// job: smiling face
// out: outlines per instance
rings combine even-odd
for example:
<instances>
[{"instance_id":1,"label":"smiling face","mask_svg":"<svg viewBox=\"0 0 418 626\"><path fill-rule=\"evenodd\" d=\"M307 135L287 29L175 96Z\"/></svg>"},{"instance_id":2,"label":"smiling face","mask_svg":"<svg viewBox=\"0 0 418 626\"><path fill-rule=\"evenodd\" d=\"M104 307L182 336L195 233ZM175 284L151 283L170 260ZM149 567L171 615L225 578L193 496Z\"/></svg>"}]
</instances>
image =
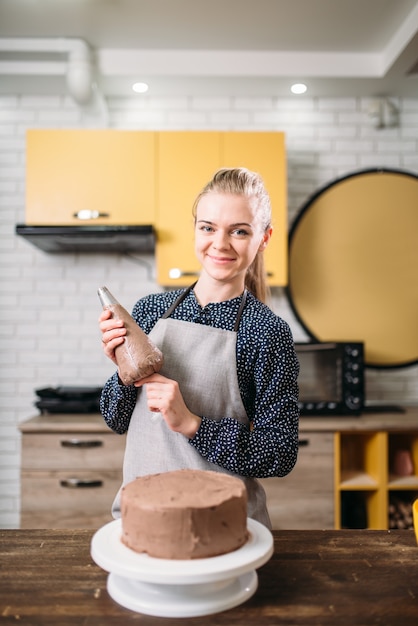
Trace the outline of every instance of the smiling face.
<instances>
[{"instance_id":1,"label":"smiling face","mask_svg":"<svg viewBox=\"0 0 418 626\"><path fill-rule=\"evenodd\" d=\"M209 192L201 197L196 208L195 239L195 253L202 267L202 272L215 281L233 284L239 290L243 290L246 272L259 250L263 250L266 246L271 234L270 228L265 233L252 201L243 195L225 193Z\"/></svg>"}]
</instances>

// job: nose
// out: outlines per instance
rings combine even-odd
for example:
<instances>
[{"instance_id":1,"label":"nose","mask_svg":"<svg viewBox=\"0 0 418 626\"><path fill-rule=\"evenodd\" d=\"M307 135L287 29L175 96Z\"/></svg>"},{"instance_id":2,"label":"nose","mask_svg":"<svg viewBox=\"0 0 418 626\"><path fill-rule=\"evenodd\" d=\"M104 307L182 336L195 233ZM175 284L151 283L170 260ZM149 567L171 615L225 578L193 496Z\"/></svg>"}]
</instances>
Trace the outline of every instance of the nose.
<instances>
[{"instance_id":1,"label":"nose","mask_svg":"<svg viewBox=\"0 0 418 626\"><path fill-rule=\"evenodd\" d=\"M229 247L229 241L228 234L224 231L220 229L215 233L213 241L213 247L218 250L225 249Z\"/></svg>"}]
</instances>

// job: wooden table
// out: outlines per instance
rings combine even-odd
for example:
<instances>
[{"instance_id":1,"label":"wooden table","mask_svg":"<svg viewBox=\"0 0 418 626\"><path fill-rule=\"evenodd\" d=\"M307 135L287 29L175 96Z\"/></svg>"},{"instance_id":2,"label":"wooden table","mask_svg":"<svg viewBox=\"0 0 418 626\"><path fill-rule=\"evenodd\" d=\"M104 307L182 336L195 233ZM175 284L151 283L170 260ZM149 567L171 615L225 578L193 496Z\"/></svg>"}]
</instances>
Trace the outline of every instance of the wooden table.
<instances>
[{"instance_id":1,"label":"wooden table","mask_svg":"<svg viewBox=\"0 0 418 626\"><path fill-rule=\"evenodd\" d=\"M121 607L110 598L106 590L107 573L95 564L90 555L91 530L0 530L0 623L27 626L125 626L131 624L146 626L178 626L185 624L195 626L281 626L341 626L366 626L374 624L381 626L418 626L418 549L413 531L334 530L330 531L274 531L275 552L271 560L258 570L259 586L254 596L244 604L224 612L203 617L183 618L166 618L146 616Z\"/></svg>"}]
</instances>

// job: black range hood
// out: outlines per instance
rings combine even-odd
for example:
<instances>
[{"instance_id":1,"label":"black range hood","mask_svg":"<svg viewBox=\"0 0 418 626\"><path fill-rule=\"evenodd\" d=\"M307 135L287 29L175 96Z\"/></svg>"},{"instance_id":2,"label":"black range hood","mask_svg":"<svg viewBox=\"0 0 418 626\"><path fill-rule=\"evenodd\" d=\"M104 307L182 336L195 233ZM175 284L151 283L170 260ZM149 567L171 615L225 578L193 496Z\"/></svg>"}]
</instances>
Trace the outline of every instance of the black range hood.
<instances>
[{"instance_id":1,"label":"black range hood","mask_svg":"<svg viewBox=\"0 0 418 626\"><path fill-rule=\"evenodd\" d=\"M19 224L16 227L16 234L23 237L35 246L48 253L84 252L93 253L137 253L154 252L155 246L155 232L152 225L136 225L120 226L116 225L58 226L34 226Z\"/></svg>"}]
</instances>

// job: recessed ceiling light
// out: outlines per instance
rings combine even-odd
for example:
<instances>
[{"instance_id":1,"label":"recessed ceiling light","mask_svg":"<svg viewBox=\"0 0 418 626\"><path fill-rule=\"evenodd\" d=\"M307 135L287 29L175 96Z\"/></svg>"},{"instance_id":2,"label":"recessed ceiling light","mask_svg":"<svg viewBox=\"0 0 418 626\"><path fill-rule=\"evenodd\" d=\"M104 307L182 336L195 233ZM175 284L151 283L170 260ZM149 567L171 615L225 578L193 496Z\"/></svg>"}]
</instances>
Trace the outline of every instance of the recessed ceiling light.
<instances>
[{"instance_id":1,"label":"recessed ceiling light","mask_svg":"<svg viewBox=\"0 0 418 626\"><path fill-rule=\"evenodd\" d=\"M291 86L291 92L295 94L302 94L306 92L307 91L307 87L305 84L301 83L296 83Z\"/></svg>"},{"instance_id":2,"label":"recessed ceiling light","mask_svg":"<svg viewBox=\"0 0 418 626\"><path fill-rule=\"evenodd\" d=\"M134 83L132 87L133 91L137 93L144 93L148 91L148 84L147 84L143 82L136 82L138 83Z\"/></svg>"}]
</instances>

